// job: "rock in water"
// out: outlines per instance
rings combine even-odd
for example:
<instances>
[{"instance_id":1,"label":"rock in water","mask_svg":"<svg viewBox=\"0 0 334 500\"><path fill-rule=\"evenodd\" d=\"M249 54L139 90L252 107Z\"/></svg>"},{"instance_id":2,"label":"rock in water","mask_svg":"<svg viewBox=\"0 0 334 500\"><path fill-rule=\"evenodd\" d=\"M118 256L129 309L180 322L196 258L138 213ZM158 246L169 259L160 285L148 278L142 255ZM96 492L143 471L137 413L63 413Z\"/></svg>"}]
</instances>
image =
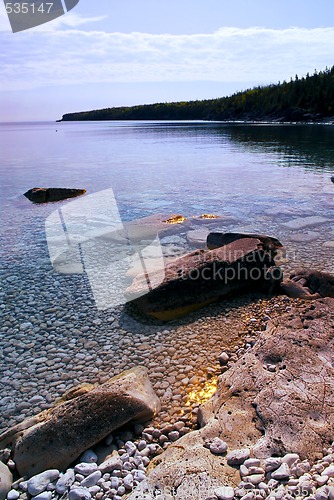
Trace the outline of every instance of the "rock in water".
<instances>
[{"instance_id":1,"label":"rock in water","mask_svg":"<svg viewBox=\"0 0 334 500\"><path fill-rule=\"evenodd\" d=\"M165 277L161 284L152 289L145 295L149 279L152 283L160 281L154 279L154 272L149 275L142 274L136 277L131 285L126 291L126 298L134 303L146 314L162 320L169 320L183 315L193 310L226 296L255 289L260 291L266 287L272 289L281 282L282 277L280 269L275 267L273 252L268 248L257 238L242 238L215 250L199 250L173 261L165 266Z\"/></svg>"},{"instance_id":2,"label":"rock in water","mask_svg":"<svg viewBox=\"0 0 334 500\"><path fill-rule=\"evenodd\" d=\"M332 177L331 175L331 180L334 184L334 175Z\"/></svg>"},{"instance_id":3,"label":"rock in water","mask_svg":"<svg viewBox=\"0 0 334 500\"><path fill-rule=\"evenodd\" d=\"M118 375L102 385L95 387L91 390L21 423L11 429L0 436L0 448L12 448L13 458L20 475L30 477L47 469L53 469L64 470L86 450L129 421L145 421L152 417L160 408L159 400L154 392L144 367L136 367Z\"/></svg>"},{"instance_id":4,"label":"rock in water","mask_svg":"<svg viewBox=\"0 0 334 500\"><path fill-rule=\"evenodd\" d=\"M292 274L280 284L280 292L294 298L314 299L322 297L330 297L334 298L334 275L314 270L299 270Z\"/></svg>"},{"instance_id":5,"label":"rock in water","mask_svg":"<svg viewBox=\"0 0 334 500\"><path fill-rule=\"evenodd\" d=\"M265 250L275 252L278 248L282 248L283 246L278 239L269 236L256 234L234 233L229 233L211 232L207 237L207 246L209 249L213 249L221 247L231 243L238 240L246 238L255 238L261 241Z\"/></svg>"},{"instance_id":6,"label":"rock in water","mask_svg":"<svg viewBox=\"0 0 334 500\"><path fill-rule=\"evenodd\" d=\"M34 203L43 203L59 201L70 198L73 198L82 195L86 193L85 189L58 188L33 188L24 193L24 196Z\"/></svg>"},{"instance_id":7,"label":"rock in water","mask_svg":"<svg viewBox=\"0 0 334 500\"><path fill-rule=\"evenodd\" d=\"M11 487L13 482L13 478L12 474L9 469L4 463L0 461L0 500L5 500L9 491L11 490Z\"/></svg>"}]
</instances>

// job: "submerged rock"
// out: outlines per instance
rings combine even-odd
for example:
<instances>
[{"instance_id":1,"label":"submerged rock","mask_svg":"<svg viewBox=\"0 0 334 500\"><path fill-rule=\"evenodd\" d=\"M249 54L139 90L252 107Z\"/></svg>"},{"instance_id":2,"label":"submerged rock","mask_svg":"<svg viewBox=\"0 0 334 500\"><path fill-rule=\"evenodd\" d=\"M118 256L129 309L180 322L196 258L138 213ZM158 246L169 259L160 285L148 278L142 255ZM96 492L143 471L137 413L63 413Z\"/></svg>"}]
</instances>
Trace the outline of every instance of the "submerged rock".
<instances>
[{"instance_id":1,"label":"submerged rock","mask_svg":"<svg viewBox=\"0 0 334 500\"><path fill-rule=\"evenodd\" d=\"M280 284L280 291L290 297L296 298L315 299L322 297L334 297L334 275L313 270L299 270L292 274Z\"/></svg>"},{"instance_id":2,"label":"submerged rock","mask_svg":"<svg viewBox=\"0 0 334 500\"><path fill-rule=\"evenodd\" d=\"M72 198L82 195L86 193L86 189L64 188L33 188L24 193L24 196L34 203L43 203L60 201L65 199Z\"/></svg>"},{"instance_id":3,"label":"submerged rock","mask_svg":"<svg viewBox=\"0 0 334 500\"><path fill-rule=\"evenodd\" d=\"M135 278L132 284L126 291L125 295L128 301L132 301L146 314L162 320L169 320L183 315L193 310L226 296L251 290L273 289L281 281L282 277L280 269L276 267L272 250L257 238L245 237L213 250L198 250L173 261L165 266L165 277L162 282L155 278L154 273L140 275ZM148 279L159 284L147 293Z\"/></svg>"},{"instance_id":4,"label":"submerged rock","mask_svg":"<svg viewBox=\"0 0 334 500\"><path fill-rule=\"evenodd\" d=\"M145 421L152 417L160 408L159 400L155 394L148 378L146 367L136 367L124 372L105 383L79 395L57 406L17 425L0 436L0 448L8 447L12 449L13 458L20 475L30 477L47 469L54 469L63 470L67 467L86 450L129 421ZM86 464L92 466L97 464Z\"/></svg>"}]
</instances>

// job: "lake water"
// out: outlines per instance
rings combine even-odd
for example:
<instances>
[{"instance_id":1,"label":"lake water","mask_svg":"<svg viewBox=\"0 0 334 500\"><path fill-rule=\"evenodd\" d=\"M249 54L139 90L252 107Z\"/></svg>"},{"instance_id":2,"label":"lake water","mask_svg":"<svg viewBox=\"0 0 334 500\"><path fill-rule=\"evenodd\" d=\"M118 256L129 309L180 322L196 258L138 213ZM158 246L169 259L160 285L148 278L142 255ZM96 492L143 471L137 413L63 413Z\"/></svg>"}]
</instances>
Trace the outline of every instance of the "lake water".
<instances>
[{"instance_id":1,"label":"lake water","mask_svg":"<svg viewBox=\"0 0 334 500\"><path fill-rule=\"evenodd\" d=\"M235 222L221 228L227 231L242 231L267 233L280 238L287 248L291 262L332 270L334 239L334 186L329 180L334 171L334 127L327 125L256 125L190 122L84 122L80 123L48 123L4 124L0 126L1 147L0 152L0 197L2 214L1 231L5 252L20 256L24 265L26 245L22 245L27 233L38 233L43 240L45 218L55 209L54 205L39 206L33 205L21 195L33 186L83 187L90 194L109 188L113 189L122 220L130 220L157 213L180 213L188 217L208 213L234 216ZM29 241L29 252L33 253L34 241ZM290 223L298 217L306 220ZM37 246L34 259L39 259ZM312 216L322 219L305 219Z\"/></svg>"},{"instance_id":2,"label":"lake water","mask_svg":"<svg viewBox=\"0 0 334 500\"><path fill-rule=\"evenodd\" d=\"M334 229L334 185L330 179L334 172L334 127L329 125L257 125L192 122L67 122L61 123L38 123L0 124L0 197L1 215L0 238L0 309L1 319L0 342L1 395L2 401L0 427L7 425L2 419L8 419L21 412L20 419L31 413L31 407L45 408L50 403L49 392L57 396L73 384L101 371L104 359L83 354L80 336L89 327L89 336L102 339L111 350L117 348L103 336L110 326L110 336L116 335L120 309L110 310L101 315L96 310L87 279L81 275L58 275L51 266L45 234L45 222L50 213L69 202L41 205L32 204L22 194L34 186L86 188L88 195L108 189L113 191L122 220L127 221L155 214L181 214L188 218L208 213L224 216L224 222L215 226L215 230L265 233L279 238L286 248L285 268L307 267L333 272ZM79 358L71 365L71 350L76 346L82 350ZM189 250L185 234L181 234L176 241ZM43 404L30 400L38 392ZM96 207L96 215L105 211L105 206ZM75 372L76 362L81 366L79 376ZM213 227L204 220L202 227ZM128 334L135 327L132 323L127 330ZM104 367L107 374L111 364Z\"/></svg>"}]
</instances>

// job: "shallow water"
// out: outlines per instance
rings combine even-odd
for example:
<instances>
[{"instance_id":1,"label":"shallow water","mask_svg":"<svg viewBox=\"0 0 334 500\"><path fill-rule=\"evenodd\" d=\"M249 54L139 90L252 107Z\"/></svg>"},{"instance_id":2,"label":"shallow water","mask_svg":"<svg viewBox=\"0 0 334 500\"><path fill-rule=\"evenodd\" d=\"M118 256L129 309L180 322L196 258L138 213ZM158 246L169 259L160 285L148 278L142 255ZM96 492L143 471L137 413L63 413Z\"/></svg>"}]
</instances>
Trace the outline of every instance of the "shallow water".
<instances>
[{"instance_id":1,"label":"shallow water","mask_svg":"<svg viewBox=\"0 0 334 500\"><path fill-rule=\"evenodd\" d=\"M45 221L50 214L68 202L35 206L21 195L34 186L76 187L87 189L88 195L107 189L113 190L122 220L127 221L158 213L171 214L180 213L189 218L206 212L232 217L220 225L215 223L215 230L258 232L270 234L280 239L286 247L285 268L313 267L333 272L334 225L334 186L329 179L334 173L334 127L325 125L255 125L194 122L89 122L71 123L0 124L0 197L1 209L0 244L1 266L0 311L1 315L0 348L1 375L0 394L2 398L3 418L10 418L18 413L29 414L32 404L28 402L37 390L46 405L50 404L48 394L59 395L72 384L90 377L96 379L102 362L94 347L92 354L85 346L91 337L88 330L82 343L83 328L88 325L96 343L100 337L110 356L114 349L121 356L120 341L131 332L146 332L132 320L124 319L121 307L98 313L87 277L83 275L58 275L51 265L45 234ZM184 231L175 236L170 236L162 242L165 249L175 254L179 245L185 251L190 248ZM75 372L76 362L70 362L70 352L82 354L77 359L81 372ZM156 335L164 330L147 328L146 334ZM117 371L117 361L109 369ZM204 221L200 227L213 227ZM127 366L126 360L122 360L122 368Z\"/></svg>"}]
</instances>

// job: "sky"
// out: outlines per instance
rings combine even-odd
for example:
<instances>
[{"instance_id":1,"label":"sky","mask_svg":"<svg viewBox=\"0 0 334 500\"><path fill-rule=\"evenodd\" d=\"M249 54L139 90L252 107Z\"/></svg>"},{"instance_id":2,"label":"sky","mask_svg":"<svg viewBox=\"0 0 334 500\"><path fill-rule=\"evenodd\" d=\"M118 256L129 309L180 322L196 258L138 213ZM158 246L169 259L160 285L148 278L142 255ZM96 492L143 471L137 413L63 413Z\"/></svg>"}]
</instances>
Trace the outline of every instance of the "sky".
<instances>
[{"instance_id":1,"label":"sky","mask_svg":"<svg viewBox=\"0 0 334 500\"><path fill-rule=\"evenodd\" d=\"M334 65L334 0L179 0L81 0L71 11L46 24L24 31L12 33L4 3L0 1L0 121L21 121L58 120L64 113L118 106L160 102L217 98L258 85L274 83L310 73Z\"/></svg>"}]
</instances>

